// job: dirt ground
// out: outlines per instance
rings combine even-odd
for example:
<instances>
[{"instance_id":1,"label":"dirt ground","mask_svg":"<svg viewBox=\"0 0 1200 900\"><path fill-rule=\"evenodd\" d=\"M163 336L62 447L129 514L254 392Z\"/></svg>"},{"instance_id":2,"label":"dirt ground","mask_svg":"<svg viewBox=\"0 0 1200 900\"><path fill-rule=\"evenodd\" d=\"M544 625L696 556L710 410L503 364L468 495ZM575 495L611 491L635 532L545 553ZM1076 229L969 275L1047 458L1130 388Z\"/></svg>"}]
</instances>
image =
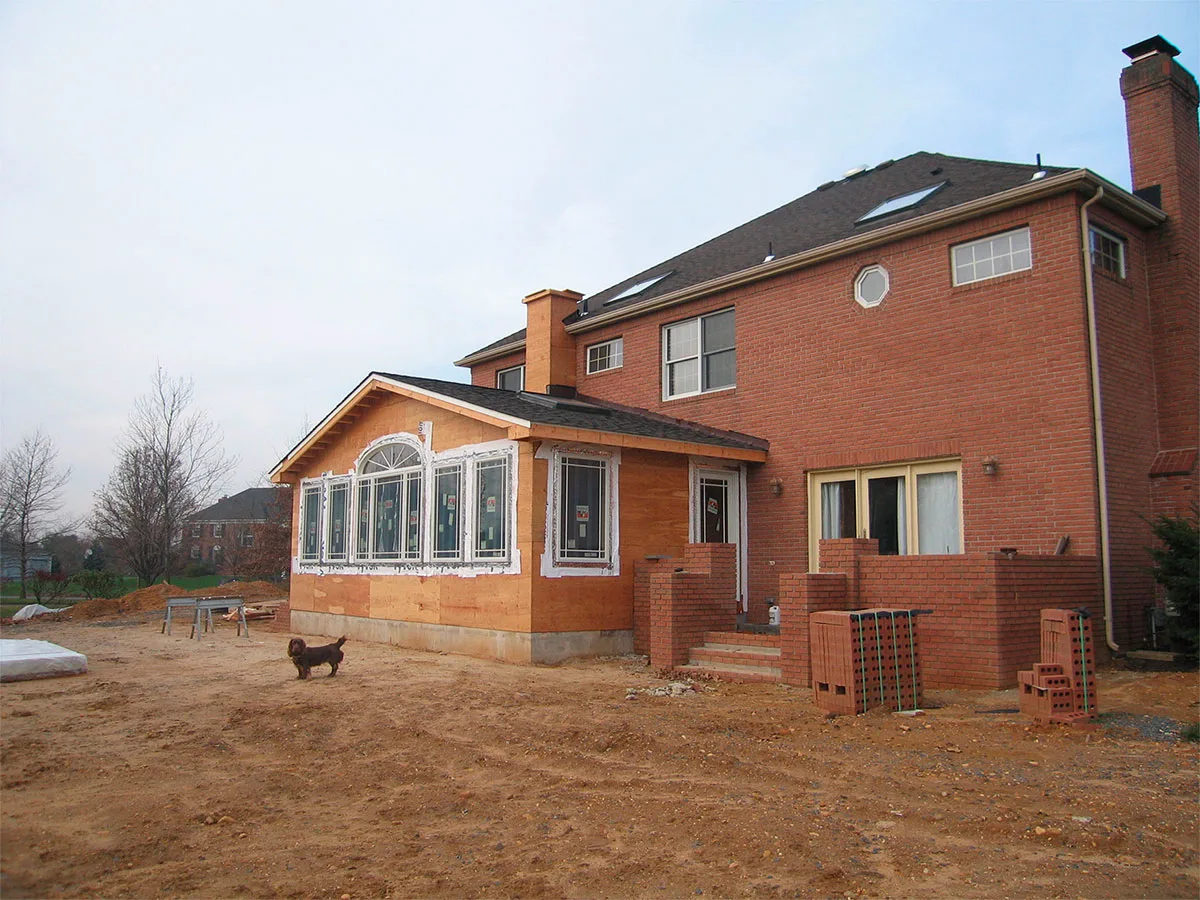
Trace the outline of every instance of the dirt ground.
<instances>
[{"instance_id":1,"label":"dirt ground","mask_svg":"<svg viewBox=\"0 0 1200 900\"><path fill-rule=\"evenodd\" d=\"M4 628L4 637L48 639L88 655L88 675L0 685L0 893L4 897L844 897L1198 897L1198 744L1152 738L1198 718L1196 673L1104 672L1099 682L1103 726L1097 732L1032 726L1015 713L1016 693L930 692L920 718L881 713L827 720L802 689L703 682L674 696L654 695L668 684L636 657L527 668L351 641L338 676L299 681L285 654L286 635L252 626L249 641L224 624L196 643L184 626L165 636L153 611L125 615Z\"/></svg>"}]
</instances>

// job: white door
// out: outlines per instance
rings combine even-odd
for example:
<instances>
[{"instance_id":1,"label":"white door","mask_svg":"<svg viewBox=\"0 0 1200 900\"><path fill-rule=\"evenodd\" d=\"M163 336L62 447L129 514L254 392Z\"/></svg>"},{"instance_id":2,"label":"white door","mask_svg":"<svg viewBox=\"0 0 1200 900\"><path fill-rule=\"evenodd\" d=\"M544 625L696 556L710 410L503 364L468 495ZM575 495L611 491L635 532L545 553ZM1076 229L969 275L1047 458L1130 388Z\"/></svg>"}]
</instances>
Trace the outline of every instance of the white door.
<instances>
[{"instance_id":1,"label":"white door","mask_svg":"<svg viewBox=\"0 0 1200 900\"><path fill-rule=\"evenodd\" d=\"M742 544L741 472L734 470L696 468L692 487L692 507L691 540L698 543L710 542L734 544L737 548L737 597L739 610L747 610L744 570L744 554Z\"/></svg>"}]
</instances>

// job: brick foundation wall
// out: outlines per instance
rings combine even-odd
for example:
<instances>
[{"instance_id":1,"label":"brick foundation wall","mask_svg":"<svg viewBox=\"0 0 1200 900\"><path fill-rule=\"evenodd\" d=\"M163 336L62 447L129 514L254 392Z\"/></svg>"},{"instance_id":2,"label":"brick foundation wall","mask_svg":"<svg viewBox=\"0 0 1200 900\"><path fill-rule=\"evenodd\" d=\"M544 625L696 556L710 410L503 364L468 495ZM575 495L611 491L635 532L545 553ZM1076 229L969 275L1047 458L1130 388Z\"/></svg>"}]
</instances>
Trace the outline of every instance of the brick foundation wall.
<instances>
[{"instance_id":1,"label":"brick foundation wall","mask_svg":"<svg viewBox=\"0 0 1200 900\"><path fill-rule=\"evenodd\" d=\"M702 643L704 632L736 628L736 547L731 544L686 544L682 561L662 560L639 563L635 568L635 616L634 647L648 647L651 665L659 669L670 669L687 662L690 649ZM648 610L649 629L639 629L638 608Z\"/></svg>"}]
</instances>

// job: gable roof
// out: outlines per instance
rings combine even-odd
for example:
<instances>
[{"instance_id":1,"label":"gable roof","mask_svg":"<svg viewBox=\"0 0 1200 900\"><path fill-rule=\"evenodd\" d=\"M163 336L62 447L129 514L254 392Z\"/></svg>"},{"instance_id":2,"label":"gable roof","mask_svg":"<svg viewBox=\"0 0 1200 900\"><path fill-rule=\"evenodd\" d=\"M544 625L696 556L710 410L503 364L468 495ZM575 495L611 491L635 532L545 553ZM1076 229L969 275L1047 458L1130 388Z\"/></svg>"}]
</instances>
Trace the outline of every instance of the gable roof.
<instances>
[{"instance_id":1,"label":"gable roof","mask_svg":"<svg viewBox=\"0 0 1200 900\"><path fill-rule=\"evenodd\" d=\"M763 461L766 457L769 442L749 435L714 428L588 397L566 398L524 391L518 392L434 379L379 372L372 372L275 466L270 473L272 480L282 480L283 472L323 447L323 442L343 421L357 418L356 406L371 402L371 395L378 390L398 394L506 429L509 439L547 439L659 450L667 452L707 454L732 459Z\"/></svg>"},{"instance_id":2,"label":"gable roof","mask_svg":"<svg viewBox=\"0 0 1200 900\"><path fill-rule=\"evenodd\" d=\"M225 522L266 521L271 518L270 504L278 497L279 488L275 487L248 488L237 494L224 498L189 517L188 522Z\"/></svg>"},{"instance_id":3,"label":"gable roof","mask_svg":"<svg viewBox=\"0 0 1200 900\"><path fill-rule=\"evenodd\" d=\"M825 184L791 202L583 299L578 310L564 321L583 330L591 319L602 317L605 321L653 302L744 271L760 278L775 273L783 261L870 235L885 239L906 223L929 219L931 228L941 224L939 214L1014 191L1014 199L1025 200L1024 187L1045 188L1056 193L1076 188L1085 181L1104 184L1107 198L1142 213L1148 225L1162 219L1150 205L1085 170L990 161L919 152ZM522 348L526 332L520 330L473 352L455 364L470 365ZM936 190L916 204L863 219L884 202L936 186ZM630 296L620 296L632 287L660 276L666 276Z\"/></svg>"}]
</instances>

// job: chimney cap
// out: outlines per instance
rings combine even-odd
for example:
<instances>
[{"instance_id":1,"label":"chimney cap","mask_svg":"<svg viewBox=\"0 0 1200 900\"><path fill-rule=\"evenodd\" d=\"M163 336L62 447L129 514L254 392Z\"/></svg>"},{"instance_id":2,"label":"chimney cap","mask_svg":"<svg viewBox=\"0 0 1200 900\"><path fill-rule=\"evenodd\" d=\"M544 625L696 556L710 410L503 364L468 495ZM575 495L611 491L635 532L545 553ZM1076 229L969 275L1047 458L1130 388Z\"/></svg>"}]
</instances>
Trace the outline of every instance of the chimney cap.
<instances>
[{"instance_id":1,"label":"chimney cap","mask_svg":"<svg viewBox=\"0 0 1200 900\"><path fill-rule=\"evenodd\" d=\"M1124 48L1122 52L1133 61L1157 53L1162 53L1174 57L1180 54L1180 50L1166 40L1160 34Z\"/></svg>"}]
</instances>

